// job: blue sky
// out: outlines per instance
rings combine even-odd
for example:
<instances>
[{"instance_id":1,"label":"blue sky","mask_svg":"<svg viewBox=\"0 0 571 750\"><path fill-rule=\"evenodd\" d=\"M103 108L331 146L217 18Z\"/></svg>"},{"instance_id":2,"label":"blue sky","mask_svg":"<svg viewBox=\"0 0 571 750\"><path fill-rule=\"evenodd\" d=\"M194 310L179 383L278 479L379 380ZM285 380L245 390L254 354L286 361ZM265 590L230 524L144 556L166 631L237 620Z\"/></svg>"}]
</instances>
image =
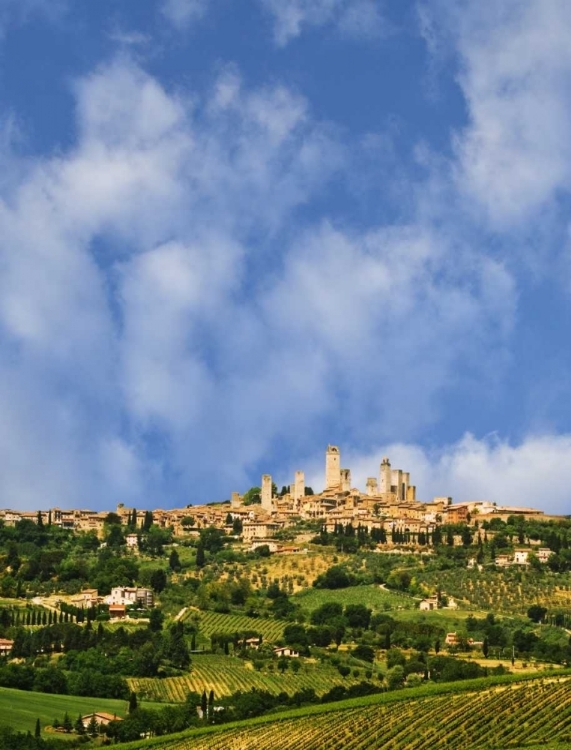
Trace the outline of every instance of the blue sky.
<instances>
[{"instance_id":1,"label":"blue sky","mask_svg":"<svg viewBox=\"0 0 571 750\"><path fill-rule=\"evenodd\" d=\"M571 349L568 335L571 312L571 7L563 0L503 0L499 2L337 0L0 0L0 506L32 509L54 505L110 508L119 502L142 507L170 507L227 498L233 490L244 491L268 471L281 486L302 468L317 490L323 483L323 453L328 442L337 444L362 489L385 453L414 476L422 500L441 494L571 512Z\"/></svg>"}]
</instances>

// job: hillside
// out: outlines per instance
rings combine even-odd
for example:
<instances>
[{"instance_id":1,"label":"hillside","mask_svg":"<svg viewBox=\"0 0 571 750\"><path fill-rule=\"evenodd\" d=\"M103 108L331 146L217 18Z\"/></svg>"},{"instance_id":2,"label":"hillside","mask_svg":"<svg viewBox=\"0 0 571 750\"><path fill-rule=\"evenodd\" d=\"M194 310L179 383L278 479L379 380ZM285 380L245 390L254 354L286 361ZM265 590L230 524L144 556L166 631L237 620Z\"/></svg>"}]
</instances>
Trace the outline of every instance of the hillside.
<instances>
[{"instance_id":1,"label":"hillside","mask_svg":"<svg viewBox=\"0 0 571 750\"><path fill-rule=\"evenodd\" d=\"M417 689L415 693L375 696L297 711L290 711L278 718L267 717L226 727L195 730L180 736L126 745L125 750L146 747L156 750L351 750L367 750L381 747L385 750L428 750L434 747L468 750L530 748L539 745L544 748L568 747L571 740L571 675L550 676L517 682L503 680Z\"/></svg>"}]
</instances>

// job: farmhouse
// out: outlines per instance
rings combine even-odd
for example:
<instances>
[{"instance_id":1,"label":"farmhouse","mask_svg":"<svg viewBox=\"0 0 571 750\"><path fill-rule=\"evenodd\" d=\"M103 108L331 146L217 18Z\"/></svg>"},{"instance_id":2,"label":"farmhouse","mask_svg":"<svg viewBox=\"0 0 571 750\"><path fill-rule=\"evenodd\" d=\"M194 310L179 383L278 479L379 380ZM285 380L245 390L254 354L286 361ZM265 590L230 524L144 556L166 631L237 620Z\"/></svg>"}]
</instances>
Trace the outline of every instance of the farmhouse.
<instances>
[{"instance_id":1,"label":"farmhouse","mask_svg":"<svg viewBox=\"0 0 571 750\"><path fill-rule=\"evenodd\" d=\"M0 656L6 656L11 653L13 646L14 642L15 641L3 638L0 638Z\"/></svg>"},{"instance_id":2,"label":"farmhouse","mask_svg":"<svg viewBox=\"0 0 571 750\"><path fill-rule=\"evenodd\" d=\"M110 714L106 712L96 712L81 716L81 720L85 728L88 728L93 719L100 726L106 726L113 721L120 721L123 719L115 715Z\"/></svg>"},{"instance_id":3,"label":"farmhouse","mask_svg":"<svg viewBox=\"0 0 571 750\"><path fill-rule=\"evenodd\" d=\"M419 606L420 610L425 611L430 611L438 609L439 605L439 601L437 595L429 597L421 601Z\"/></svg>"},{"instance_id":4,"label":"farmhouse","mask_svg":"<svg viewBox=\"0 0 571 750\"><path fill-rule=\"evenodd\" d=\"M126 617L126 609L125 605L121 604L110 604L109 607L109 614L111 619L122 619Z\"/></svg>"},{"instance_id":5,"label":"farmhouse","mask_svg":"<svg viewBox=\"0 0 571 750\"><path fill-rule=\"evenodd\" d=\"M300 653L289 647L276 647L273 651L275 656L283 657L298 658Z\"/></svg>"},{"instance_id":6,"label":"farmhouse","mask_svg":"<svg viewBox=\"0 0 571 750\"><path fill-rule=\"evenodd\" d=\"M100 600L97 589L85 589L71 599L72 604L77 607L87 609L91 608L97 605Z\"/></svg>"}]
</instances>

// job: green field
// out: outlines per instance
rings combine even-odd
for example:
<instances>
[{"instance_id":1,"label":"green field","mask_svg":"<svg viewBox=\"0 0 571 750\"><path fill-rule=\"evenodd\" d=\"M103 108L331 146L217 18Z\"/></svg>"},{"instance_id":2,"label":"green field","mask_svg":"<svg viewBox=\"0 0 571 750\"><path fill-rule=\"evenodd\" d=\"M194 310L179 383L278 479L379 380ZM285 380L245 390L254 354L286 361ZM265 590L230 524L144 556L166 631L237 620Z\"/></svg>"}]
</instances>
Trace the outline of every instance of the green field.
<instances>
[{"instance_id":1,"label":"green field","mask_svg":"<svg viewBox=\"0 0 571 750\"><path fill-rule=\"evenodd\" d=\"M320 695L326 692L335 685L349 685L365 678L361 668L359 678L350 677L342 678L337 669L329 663L322 664L302 659L300 671L296 674L289 669L282 675L278 670L268 671L267 667L260 671L254 669L251 662L230 656L206 654L193 656L191 673L180 677L156 678L128 678L130 688L145 698L153 701L183 702L190 691L200 692L213 690L217 696L229 695L239 690L246 691L256 688L277 694L283 691L291 694L303 688L312 688Z\"/></svg>"},{"instance_id":2,"label":"green field","mask_svg":"<svg viewBox=\"0 0 571 750\"><path fill-rule=\"evenodd\" d=\"M285 622L266 618L253 618L236 614L227 614L189 609L182 618L182 622L191 621L197 621L199 632L202 636L208 637L214 633L222 633L231 634L249 631L255 631L262 634L264 640L275 641L282 637Z\"/></svg>"},{"instance_id":3,"label":"green field","mask_svg":"<svg viewBox=\"0 0 571 750\"><path fill-rule=\"evenodd\" d=\"M78 715L99 711L103 711L123 717L127 712L128 705L125 701L109 699L46 694L5 688L0 688L0 724L4 724L21 731L34 731L36 721L39 717L42 726L51 725L55 719L63 720L66 711L74 722Z\"/></svg>"},{"instance_id":4,"label":"green field","mask_svg":"<svg viewBox=\"0 0 571 750\"><path fill-rule=\"evenodd\" d=\"M294 595L291 599L298 604L306 611L310 612L327 602L338 602L344 606L348 604L364 604L375 612L405 609L418 609L419 600L403 593L390 591L373 584L365 586L353 586L348 588L332 590L310 588Z\"/></svg>"},{"instance_id":5,"label":"green field","mask_svg":"<svg viewBox=\"0 0 571 750\"><path fill-rule=\"evenodd\" d=\"M472 750L543 747L557 750L571 745L571 677L567 676L540 678L516 681L510 678L475 681L463 684L427 686L414 691L403 691L308 708L231 725L194 730L175 737L132 743L125 750L147 747L158 750L327 750L431 750L436 747L444 747L454 750Z\"/></svg>"}]
</instances>

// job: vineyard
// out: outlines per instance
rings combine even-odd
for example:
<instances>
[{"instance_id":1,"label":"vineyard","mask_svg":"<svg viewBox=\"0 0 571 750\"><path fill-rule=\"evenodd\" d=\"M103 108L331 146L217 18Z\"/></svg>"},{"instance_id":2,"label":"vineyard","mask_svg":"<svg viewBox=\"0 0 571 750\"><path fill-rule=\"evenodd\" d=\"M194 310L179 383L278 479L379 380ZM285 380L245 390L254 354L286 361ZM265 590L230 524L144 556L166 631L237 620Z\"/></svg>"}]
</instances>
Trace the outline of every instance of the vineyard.
<instances>
[{"instance_id":1,"label":"vineyard","mask_svg":"<svg viewBox=\"0 0 571 750\"><path fill-rule=\"evenodd\" d=\"M145 745L156 750L282 750L371 750L381 747L385 750L432 750L435 746L463 750L504 749L559 742L563 748L571 742L571 678L566 677L538 679L508 684L498 684L478 690L462 688L448 689L407 699L402 693L396 696L378 696L288 713L277 719L266 718L223 728L196 730L178 738L158 739ZM139 743L129 748L142 747Z\"/></svg>"},{"instance_id":2,"label":"vineyard","mask_svg":"<svg viewBox=\"0 0 571 750\"><path fill-rule=\"evenodd\" d=\"M217 696L229 695L239 690L246 691L256 688L277 694L283 691L291 694L304 688L312 688L320 695L339 684L349 685L359 680L351 678L342 678L337 669L328 664L315 664L304 661L301 665L300 671L296 674L289 670L283 674L278 671L256 671L250 662L244 661L236 657L206 654L193 656L192 670L189 674L178 677L159 678L132 678L128 680L131 689L146 700L170 702L183 702L190 691L202 692L205 688L208 693L212 688Z\"/></svg>"},{"instance_id":3,"label":"vineyard","mask_svg":"<svg viewBox=\"0 0 571 750\"><path fill-rule=\"evenodd\" d=\"M473 606L486 611L524 613L531 604L537 603L549 609L571 609L571 576L567 574L554 574L546 571L540 575L532 571L524 571L511 569L503 571L482 571L463 569L453 569L428 573L424 572L418 578L432 590L439 588L448 594L467 601Z\"/></svg>"},{"instance_id":4,"label":"vineyard","mask_svg":"<svg viewBox=\"0 0 571 750\"><path fill-rule=\"evenodd\" d=\"M282 621L265 618L254 618L243 615L218 613L211 611L205 611L189 608L181 618L182 622L191 621L197 624L201 635L208 638L214 633L221 633L230 634L254 631L261 634L265 640L272 641L278 640L283 634L284 625Z\"/></svg>"}]
</instances>

